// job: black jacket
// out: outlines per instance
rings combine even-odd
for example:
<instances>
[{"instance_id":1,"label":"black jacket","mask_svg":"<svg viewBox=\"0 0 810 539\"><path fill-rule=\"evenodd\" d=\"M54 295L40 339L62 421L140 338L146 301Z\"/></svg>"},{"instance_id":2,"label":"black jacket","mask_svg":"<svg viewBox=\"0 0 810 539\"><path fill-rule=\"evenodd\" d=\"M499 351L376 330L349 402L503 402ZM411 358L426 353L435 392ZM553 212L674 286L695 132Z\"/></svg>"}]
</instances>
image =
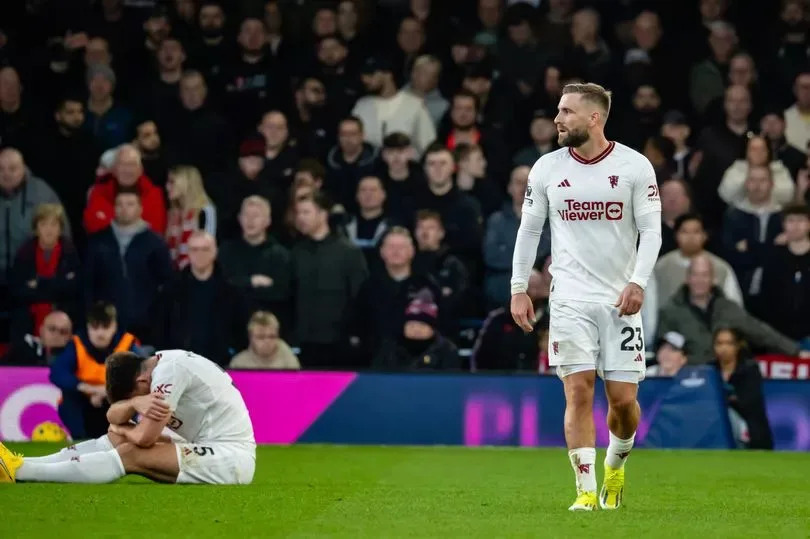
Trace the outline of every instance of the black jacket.
<instances>
[{"instance_id":1,"label":"black jacket","mask_svg":"<svg viewBox=\"0 0 810 539\"><path fill-rule=\"evenodd\" d=\"M239 293L227 281L217 266L211 277L201 284L211 286L210 293L200 294L200 283L187 267L165 288L156 307L155 314L159 327L160 334L156 340L162 348L178 348L187 349L205 356L222 366L227 366L231 357L230 351L241 350L246 340L246 322ZM206 349L201 349L198 343L202 341L207 343Z\"/></svg>"},{"instance_id":2,"label":"black jacket","mask_svg":"<svg viewBox=\"0 0 810 539\"><path fill-rule=\"evenodd\" d=\"M368 276L365 258L361 250L344 239L333 233L319 241L307 238L298 241L292 249L296 331L299 342L317 344L331 344L343 342L349 337L349 330L355 317L356 301L361 288Z\"/></svg>"},{"instance_id":3,"label":"black jacket","mask_svg":"<svg viewBox=\"0 0 810 539\"><path fill-rule=\"evenodd\" d=\"M748 447L752 449L773 449L773 439L768 419L766 413L765 402L762 387L762 377L758 366L755 361L739 359L735 370L725 384L727 405L739 413L747 423L750 439Z\"/></svg>"},{"instance_id":4,"label":"black jacket","mask_svg":"<svg viewBox=\"0 0 810 539\"><path fill-rule=\"evenodd\" d=\"M419 353L409 350L401 341L393 340L387 341L374 359L374 367L380 370L397 371L406 370L410 371L449 370L456 370L461 367L461 363L456 346L450 341L440 335L436 335L435 340Z\"/></svg>"}]
</instances>

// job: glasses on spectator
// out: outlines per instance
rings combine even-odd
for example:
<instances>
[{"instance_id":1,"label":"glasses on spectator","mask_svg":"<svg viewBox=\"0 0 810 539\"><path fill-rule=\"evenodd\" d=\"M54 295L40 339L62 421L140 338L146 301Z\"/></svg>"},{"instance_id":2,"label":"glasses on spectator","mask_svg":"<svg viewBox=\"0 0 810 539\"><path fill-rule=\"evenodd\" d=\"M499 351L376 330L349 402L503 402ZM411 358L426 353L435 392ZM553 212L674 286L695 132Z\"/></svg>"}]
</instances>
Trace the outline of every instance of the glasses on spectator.
<instances>
[{"instance_id":1,"label":"glasses on spectator","mask_svg":"<svg viewBox=\"0 0 810 539\"><path fill-rule=\"evenodd\" d=\"M49 332L53 332L63 336L69 336L71 333L71 329L68 327L52 325L47 325L46 328Z\"/></svg>"}]
</instances>

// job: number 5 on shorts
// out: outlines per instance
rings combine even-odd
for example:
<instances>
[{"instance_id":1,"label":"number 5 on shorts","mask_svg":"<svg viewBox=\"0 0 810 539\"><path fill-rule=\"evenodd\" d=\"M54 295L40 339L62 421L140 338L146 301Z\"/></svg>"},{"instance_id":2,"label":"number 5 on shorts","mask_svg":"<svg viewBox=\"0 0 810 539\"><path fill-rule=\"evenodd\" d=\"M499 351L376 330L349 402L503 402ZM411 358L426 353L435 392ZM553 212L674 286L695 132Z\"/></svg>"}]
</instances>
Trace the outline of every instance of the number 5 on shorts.
<instances>
[{"instance_id":1,"label":"number 5 on shorts","mask_svg":"<svg viewBox=\"0 0 810 539\"><path fill-rule=\"evenodd\" d=\"M621 351L641 351L644 347L642 331L641 327L626 327L621 330L621 335L626 337L624 339L621 343ZM635 337L636 341L635 347L630 344Z\"/></svg>"}]
</instances>

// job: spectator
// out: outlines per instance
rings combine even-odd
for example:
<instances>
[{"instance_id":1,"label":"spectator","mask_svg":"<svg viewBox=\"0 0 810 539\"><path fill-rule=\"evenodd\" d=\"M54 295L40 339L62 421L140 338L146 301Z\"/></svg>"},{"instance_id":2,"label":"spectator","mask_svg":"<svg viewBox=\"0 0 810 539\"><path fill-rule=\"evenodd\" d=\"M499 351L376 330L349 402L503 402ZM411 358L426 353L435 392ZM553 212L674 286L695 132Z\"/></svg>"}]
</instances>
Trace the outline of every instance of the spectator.
<instances>
[{"instance_id":1,"label":"spectator","mask_svg":"<svg viewBox=\"0 0 810 539\"><path fill-rule=\"evenodd\" d=\"M505 202L501 210L491 215L487 221L483 244L483 256L485 271L483 287L487 310L496 309L506 304L510 297L511 264L530 170L529 166L517 166L512 171L508 187L508 192L511 198L511 202ZM548 223L544 228L537 253L538 259L550 253L550 231Z\"/></svg>"},{"instance_id":2,"label":"spectator","mask_svg":"<svg viewBox=\"0 0 810 539\"><path fill-rule=\"evenodd\" d=\"M433 123L435 129L439 123L449 108L449 102L444 98L439 89L439 83L442 67L441 61L433 55L422 55L415 59L410 75L410 82L403 88L422 100Z\"/></svg>"},{"instance_id":3,"label":"spectator","mask_svg":"<svg viewBox=\"0 0 810 539\"><path fill-rule=\"evenodd\" d=\"M59 417L70 433L71 437L76 440L99 437L106 434L109 424L106 418L106 383L105 360L113 352L130 351L138 352L140 343L136 337L119 326L115 307L108 303L99 302L93 305L86 313L87 324L86 330L74 335L61 354L54 359L50 367L50 381L62 391L61 401L58 407Z\"/></svg>"},{"instance_id":4,"label":"spectator","mask_svg":"<svg viewBox=\"0 0 810 539\"><path fill-rule=\"evenodd\" d=\"M263 18L266 31L266 39L267 45L273 57L281 66L286 67L285 63L290 60L289 42L285 40L284 34L282 9L276 0L271 0L264 3L264 16Z\"/></svg>"},{"instance_id":5,"label":"spectator","mask_svg":"<svg viewBox=\"0 0 810 539\"><path fill-rule=\"evenodd\" d=\"M417 195L417 208L430 209L439 213L447 231L447 245L453 251L475 260L480 257L480 249L482 217L480 206L475 199L455 187L453 179L454 160L449 150L439 143L435 143L425 151L424 166L428 189L424 192Z\"/></svg>"},{"instance_id":6,"label":"spectator","mask_svg":"<svg viewBox=\"0 0 810 539\"><path fill-rule=\"evenodd\" d=\"M394 50L394 60L392 63L392 70L394 77L394 82L399 85L409 81L416 58L425 53L425 43L426 41L425 30L421 22L415 17L409 15L402 18L399 22L398 30L396 34L396 46Z\"/></svg>"},{"instance_id":7,"label":"spectator","mask_svg":"<svg viewBox=\"0 0 810 539\"><path fill-rule=\"evenodd\" d=\"M264 175L286 193L291 185L296 166L299 160L298 153L294 140L290 140L287 120L284 114L276 110L265 113L262 117L257 129L264 138L265 142L265 156Z\"/></svg>"},{"instance_id":8,"label":"spectator","mask_svg":"<svg viewBox=\"0 0 810 539\"><path fill-rule=\"evenodd\" d=\"M379 352L374 361L375 368L392 371L399 370L456 370L461 366L456 346L438 332L438 307L432 299L419 297L411 301L405 312L405 321L400 334L396 340L388 341Z\"/></svg>"},{"instance_id":9,"label":"spectator","mask_svg":"<svg viewBox=\"0 0 810 539\"><path fill-rule=\"evenodd\" d=\"M92 65L87 72L87 84L89 95L85 117L85 129L92 133L98 149L102 151L124 144L132 139L133 118L130 110L116 103L113 94L116 82L115 72L108 66L102 65Z\"/></svg>"},{"instance_id":10,"label":"spectator","mask_svg":"<svg viewBox=\"0 0 810 539\"><path fill-rule=\"evenodd\" d=\"M398 89L390 63L381 57L371 57L364 63L362 79L369 95L358 100L353 110L352 114L360 119L364 128L364 140L378 148L387 134L397 132L405 133L409 136L416 150L420 155L436 137L436 130L423 101L408 92Z\"/></svg>"},{"instance_id":11,"label":"spectator","mask_svg":"<svg viewBox=\"0 0 810 539\"><path fill-rule=\"evenodd\" d=\"M718 191L719 196L729 205L735 205L741 203L746 197L746 182L749 175L749 170L754 167L765 167L769 168L772 181L771 198L768 203L783 205L793 201L795 185L788 170L781 161L773 160L768 142L763 136L755 136L748 139L745 159L738 159L727 169L719 186Z\"/></svg>"},{"instance_id":12,"label":"spectator","mask_svg":"<svg viewBox=\"0 0 810 539\"><path fill-rule=\"evenodd\" d=\"M153 324L150 315L160 291L170 278L171 266L169 251L162 237L152 230L141 217L143 210L139 193L136 189L121 187L115 197L115 216L109 227L91 236L89 240L86 260L82 267L85 284L85 300L88 305L98 301L110 302L116 307L121 324L148 343Z\"/></svg>"},{"instance_id":13,"label":"spectator","mask_svg":"<svg viewBox=\"0 0 810 539\"><path fill-rule=\"evenodd\" d=\"M276 238L268 233L272 220L271 207L267 200L257 195L252 195L243 200L238 220L241 230L241 236L224 242L220 248L219 261L225 277L231 285L235 287L246 300L249 311L266 310L274 313L283 321L290 321L291 307L291 260L289 251L278 242Z\"/></svg>"},{"instance_id":14,"label":"spectator","mask_svg":"<svg viewBox=\"0 0 810 539\"><path fill-rule=\"evenodd\" d=\"M352 116L340 121L338 125L338 144L330 150L327 159L327 175L324 189L337 201L349 211L354 211L356 191L359 180L366 175L373 174L378 154L378 150L368 142L363 142L364 134L364 124L359 118Z\"/></svg>"},{"instance_id":15,"label":"spectator","mask_svg":"<svg viewBox=\"0 0 810 539\"><path fill-rule=\"evenodd\" d=\"M642 154L649 160L653 167L657 177L669 178L673 176L674 172L674 145L671 140L661 135L651 135L643 144Z\"/></svg>"},{"instance_id":16,"label":"spectator","mask_svg":"<svg viewBox=\"0 0 810 539\"><path fill-rule=\"evenodd\" d=\"M408 223L412 221L416 194L423 187L425 182L421 169L416 161L416 153L411 144L408 136L401 133L393 133L385 137L383 141L381 175L387 195L386 200L386 210L399 222Z\"/></svg>"},{"instance_id":17,"label":"spectator","mask_svg":"<svg viewBox=\"0 0 810 539\"><path fill-rule=\"evenodd\" d=\"M661 135L670 140L674 146L674 152L673 156L675 177L687 181L691 179L692 175L690 168L690 164L695 152L688 144L689 138L691 134L691 129L683 113L677 110L673 110L666 113L663 117L663 122L661 128Z\"/></svg>"},{"instance_id":18,"label":"spectator","mask_svg":"<svg viewBox=\"0 0 810 539\"><path fill-rule=\"evenodd\" d=\"M711 51L710 56L693 67L690 74L690 96L693 108L702 115L713 100L722 96L725 88L725 75L728 71L728 66L739 42L735 28L726 21L717 21L710 24L710 32L708 40Z\"/></svg>"},{"instance_id":19,"label":"spectator","mask_svg":"<svg viewBox=\"0 0 810 539\"><path fill-rule=\"evenodd\" d=\"M360 322L358 330L367 352L373 357L379 350L386 340L395 339L401 330L405 310L409 302L421 294L428 294L435 303L440 294L437 283L428 275L413 272L414 244L410 231L401 227L392 227L381 241L380 254L384 266L378 271L373 272L361 290L359 300L359 318Z\"/></svg>"},{"instance_id":20,"label":"spectator","mask_svg":"<svg viewBox=\"0 0 810 539\"><path fill-rule=\"evenodd\" d=\"M656 355L656 363L648 367L646 371L646 376L651 377L673 377L677 375L681 368L688 363L688 351L685 337L681 334L675 331L670 331L663 335L659 340Z\"/></svg>"},{"instance_id":21,"label":"spectator","mask_svg":"<svg viewBox=\"0 0 810 539\"><path fill-rule=\"evenodd\" d=\"M670 252L658 259L655 268L655 276L658 287L658 304L664 306L686 281L689 265L696 257L704 255L711 261L713 267L712 274L715 280L714 285L722 289L724 298L742 307L743 303L742 292L734 272L728 263L715 255L705 251L707 237L701 216L694 213L686 213L675 220L674 230L678 249Z\"/></svg>"},{"instance_id":22,"label":"spectator","mask_svg":"<svg viewBox=\"0 0 810 539\"><path fill-rule=\"evenodd\" d=\"M322 194L316 193L312 197L296 202L296 227L304 237L292 249L296 329L301 350L300 359L305 367L327 367L332 368L351 367L354 361L348 348L350 323L355 319L355 303L360 290L368 275L367 266L360 250L331 231L328 221L329 203Z\"/></svg>"},{"instance_id":23,"label":"spectator","mask_svg":"<svg viewBox=\"0 0 810 539\"><path fill-rule=\"evenodd\" d=\"M336 143L334 104L327 100L326 87L324 83L317 75L307 75L300 80L294 94L295 108L295 114L291 117L293 136L298 142L301 154L315 157L320 160L324 160L328 152Z\"/></svg>"},{"instance_id":24,"label":"spectator","mask_svg":"<svg viewBox=\"0 0 810 539\"><path fill-rule=\"evenodd\" d=\"M729 408L738 414L744 425L743 432L735 432L735 439L744 443L744 447L751 449L773 449L773 441L765 405L762 384L762 377L757 363L751 359L744 357L744 343L739 333L732 328L719 328L713 334L713 349L716 360L716 365L724 382L726 402ZM732 430L735 431L735 420L732 422Z\"/></svg>"},{"instance_id":25,"label":"spectator","mask_svg":"<svg viewBox=\"0 0 810 539\"><path fill-rule=\"evenodd\" d=\"M181 270L188 266L188 239L195 231L202 230L213 236L216 236L217 220L216 209L205 191L200 173L195 167L181 165L173 168L169 173L166 189L170 207L167 217L166 239L174 267Z\"/></svg>"},{"instance_id":26,"label":"spectator","mask_svg":"<svg viewBox=\"0 0 810 539\"><path fill-rule=\"evenodd\" d=\"M543 350L538 347L538 335L543 328L541 322L548 312L548 300L550 292L551 276L548 270L551 258L547 258L543 265L542 271L534 268L530 274L527 291L535 309L535 329L527 335L513 320L506 301L500 306L489 312L484 322L473 349L472 362L473 370L517 370L538 372L541 367L539 358Z\"/></svg>"},{"instance_id":27,"label":"spectator","mask_svg":"<svg viewBox=\"0 0 810 539\"><path fill-rule=\"evenodd\" d=\"M23 245L17 253L11 270L10 291L17 303L16 318L12 332L12 341L21 338L25 333L33 332L35 336L40 336L37 332L47 315L55 309L74 312L78 298L78 273L80 264L78 255L69 239L62 235L65 217L63 208L56 204L43 204L37 207L33 220L34 237Z\"/></svg>"},{"instance_id":28,"label":"spectator","mask_svg":"<svg viewBox=\"0 0 810 539\"><path fill-rule=\"evenodd\" d=\"M199 169L205 180L213 179L227 169L236 146L233 142L234 133L230 124L215 110L211 107L208 87L202 75L196 71L187 71L182 76L179 83L179 94L180 106L173 115L159 122L168 153L174 163L184 163L192 165ZM227 187L211 183L206 185L206 189L218 204L223 201Z\"/></svg>"},{"instance_id":29,"label":"spectator","mask_svg":"<svg viewBox=\"0 0 810 539\"><path fill-rule=\"evenodd\" d=\"M470 288L469 272L462 262L443 245L445 230L439 213L429 210L420 210L416 216L415 236L418 248L413 261L414 274L430 276L440 288L440 297L436 299L440 306L442 325L448 335L457 327L456 320L462 314L465 303L474 293Z\"/></svg>"},{"instance_id":30,"label":"spectator","mask_svg":"<svg viewBox=\"0 0 810 539\"><path fill-rule=\"evenodd\" d=\"M232 43L225 35L226 15L219 0L204 0L199 7L198 16L199 37L193 42L189 52L190 64L200 71L211 86L218 89L224 87L223 75L227 64L236 52Z\"/></svg>"},{"instance_id":31,"label":"spectator","mask_svg":"<svg viewBox=\"0 0 810 539\"><path fill-rule=\"evenodd\" d=\"M167 161L158 127L154 120L146 119L136 124L136 137L134 141L134 145L140 153L145 176L149 178L157 188L165 188L168 178L168 170Z\"/></svg>"},{"instance_id":32,"label":"spectator","mask_svg":"<svg viewBox=\"0 0 810 539\"><path fill-rule=\"evenodd\" d=\"M345 227L348 239L356 246L362 250L366 258L367 265L371 268L377 265L378 251L378 246L391 225L391 219L386 215L385 208L386 193L381 180L375 176L365 176L358 184L356 197L359 210L356 215L352 216Z\"/></svg>"},{"instance_id":33,"label":"spectator","mask_svg":"<svg viewBox=\"0 0 810 539\"><path fill-rule=\"evenodd\" d=\"M771 156L774 161L781 161L788 170L791 178L797 179L799 170L805 167L806 157L804 152L796 148L788 143L785 137L785 132L786 126L784 112L780 109L768 109L763 115L760 120L760 130L761 134L768 142Z\"/></svg>"},{"instance_id":34,"label":"spectator","mask_svg":"<svg viewBox=\"0 0 810 539\"><path fill-rule=\"evenodd\" d=\"M576 66L577 72L582 73L586 80L608 87L612 85L614 65L615 63L610 49L600 34L601 19L598 11L592 8L582 8L575 12L572 18L570 30L572 46L568 56L572 64Z\"/></svg>"},{"instance_id":35,"label":"spectator","mask_svg":"<svg viewBox=\"0 0 810 539\"><path fill-rule=\"evenodd\" d=\"M650 84L645 83L638 86L633 92L630 113L624 118L620 128L621 136L623 143L638 151L643 151L645 142L650 138L661 132L662 113L661 107L662 101L658 88Z\"/></svg>"},{"instance_id":36,"label":"spectator","mask_svg":"<svg viewBox=\"0 0 810 539\"><path fill-rule=\"evenodd\" d=\"M216 261L217 255L216 239L206 231L200 230L192 233L188 240L189 263L164 290L155 310L161 334L156 340L162 348L180 348L203 354L224 368L230 362L231 350L244 330L243 309L238 295L225 278Z\"/></svg>"},{"instance_id":37,"label":"spectator","mask_svg":"<svg viewBox=\"0 0 810 539\"><path fill-rule=\"evenodd\" d=\"M63 204L73 237L79 245L83 247L82 223L82 215L87 199L87 191L92 185L98 155L91 136L82 128L85 116L84 104L79 97L68 96L61 99L57 104L54 115L54 124L36 144L32 144L27 160L33 173L45 179L54 190Z\"/></svg>"},{"instance_id":38,"label":"spectator","mask_svg":"<svg viewBox=\"0 0 810 539\"><path fill-rule=\"evenodd\" d=\"M257 311L252 316L248 324L249 347L234 356L229 365L230 369L277 370L300 370L300 363L290 347L280 336L280 327L278 319L272 313L264 311Z\"/></svg>"},{"instance_id":39,"label":"spectator","mask_svg":"<svg viewBox=\"0 0 810 539\"><path fill-rule=\"evenodd\" d=\"M774 183L770 168L762 166L753 166L748 168L748 177L745 182L745 198L725 212L723 227L723 245L728 259L737 274L740 281L749 310L759 311L753 308L754 301L760 299L763 264L770 255L777 237L782 231L780 205L772 203L772 194Z\"/></svg>"},{"instance_id":40,"label":"spectator","mask_svg":"<svg viewBox=\"0 0 810 539\"><path fill-rule=\"evenodd\" d=\"M659 255L662 256L673 251L677 248L675 225L677 219L691 211L692 200L689 186L683 179L673 178L664 181L659 184L659 191L661 200L662 212L662 244Z\"/></svg>"},{"instance_id":41,"label":"spectator","mask_svg":"<svg viewBox=\"0 0 810 539\"><path fill-rule=\"evenodd\" d=\"M0 292L7 285L15 254L24 243L30 238L37 207L41 204L61 204L58 197L45 181L32 175L26 166L21 153L13 148L0 149L0 239ZM65 236L70 237L69 223L65 223ZM0 297L9 297L4 291Z\"/></svg>"},{"instance_id":42,"label":"spectator","mask_svg":"<svg viewBox=\"0 0 810 539\"><path fill-rule=\"evenodd\" d=\"M10 147L27 148L32 141L32 132L34 128L31 108L23 100L23 89L18 72L15 68L9 66L0 69L0 149Z\"/></svg>"},{"instance_id":43,"label":"spectator","mask_svg":"<svg viewBox=\"0 0 810 539\"><path fill-rule=\"evenodd\" d=\"M485 219L501 208L505 200L501 186L496 184L487 175L487 162L481 147L475 144L458 144L455 151L456 177L456 185L459 190L472 196L478 201L482 211L482 217Z\"/></svg>"},{"instance_id":44,"label":"spectator","mask_svg":"<svg viewBox=\"0 0 810 539\"><path fill-rule=\"evenodd\" d=\"M238 38L240 53L237 61L228 65L227 73L224 77L225 83L225 102L227 115L234 125L237 135L241 137L248 135L254 128L256 120L267 110L275 105L277 98L277 90L284 87L284 80L277 80L280 71L275 67L272 57L266 44L266 31L262 21L258 18L248 17L240 23Z\"/></svg>"},{"instance_id":45,"label":"spectator","mask_svg":"<svg viewBox=\"0 0 810 539\"><path fill-rule=\"evenodd\" d=\"M710 125L701 132L697 142L697 152L692 163L696 170L691 183L696 209L709 218L708 227L713 230L720 222L724 205L718 194L717 189L724 173L743 153L750 131L749 118L752 107L750 93L744 86L731 86L726 89L724 100L725 123L721 125Z\"/></svg>"},{"instance_id":46,"label":"spectator","mask_svg":"<svg viewBox=\"0 0 810 539\"><path fill-rule=\"evenodd\" d=\"M727 299L719 288L713 284L714 280L712 260L702 253L691 260L687 274L687 281L670 299L662 308L658 329L659 338L670 331L677 331L684 336L690 350L689 360L690 364L704 364L712 360L712 335L719 327L733 327L742 333L752 346L759 350L803 357L810 357L810 352L800 351L798 343L788 338L749 314L738 304Z\"/></svg>"},{"instance_id":47,"label":"spectator","mask_svg":"<svg viewBox=\"0 0 810 539\"><path fill-rule=\"evenodd\" d=\"M553 120L553 116L543 109L537 109L534 113L530 126L530 136L533 144L524 148L514 155L513 162L514 167L523 166L532 167L541 156L556 149L557 130Z\"/></svg>"},{"instance_id":48,"label":"spectator","mask_svg":"<svg viewBox=\"0 0 810 539\"><path fill-rule=\"evenodd\" d=\"M100 177L90 191L83 218L85 229L91 234L107 229L113 219L116 194L123 189L134 189L138 193L142 209L143 218L152 230L160 235L164 234L166 227L166 209L162 192L144 175L140 152L132 145L127 144L120 147L117 151L112 171Z\"/></svg>"},{"instance_id":49,"label":"spectator","mask_svg":"<svg viewBox=\"0 0 810 539\"><path fill-rule=\"evenodd\" d=\"M70 341L73 334L72 322L69 316L63 311L55 310L49 313L35 332L26 334L21 340L12 341L8 354L4 359L5 363L12 365L29 366L43 366L48 365L63 351Z\"/></svg>"},{"instance_id":50,"label":"spectator","mask_svg":"<svg viewBox=\"0 0 810 539\"><path fill-rule=\"evenodd\" d=\"M450 111L445 120L444 127L439 138L449 150L454 151L460 143L477 144L483 148L485 156L489 164L490 174L492 178L505 178L507 174L506 168L509 164L509 155L505 133L480 125L478 121L479 109L479 97L467 90L458 90L452 98Z\"/></svg>"},{"instance_id":51,"label":"spectator","mask_svg":"<svg viewBox=\"0 0 810 539\"><path fill-rule=\"evenodd\" d=\"M140 91L140 110L149 117L163 118L176 112L179 107L179 85L183 72L183 66L187 58L184 45L178 38L170 36L159 43L156 53L156 73L147 80Z\"/></svg>"},{"instance_id":52,"label":"spectator","mask_svg":"<svg viewBox=\"0 0 810 539\"><path fill-rule=\"evenodd\" d=\"M810 281L810 209L803 205L795 205L784 208L783 215L784 244L776 246L766 259L763 273L761 314L764 321L791 338L801 340L810 337Z\"/></svg>"},{"instance_id":53,"label":"spectator","mask_svg":"<svg viewBox=\"0 0 810 539\"><path fill-rule=\"evenodd\" d=\"M796 101L793 105L784 111L785 126L785 136L788 143L799 150L804 151L810 142L810 123L804 118L810 111L810 72L802 72L796 76L793 86L793 91Z\"/></svg>"},{"instance_id":54,"label":"spectator","mask_svg":"<svg viewBox=\"0 0 810 539\"><path fill-rule=\"evenodd\" d=\"M338 118L349 114L354 106L361 92L359 78L354 66L350 64L348 56L349 50L345 42L339 36L325 36L319 40L316 47L317 63L314 68L315 73L324 83L332 110Z\"/></svg>"}]
</instances>

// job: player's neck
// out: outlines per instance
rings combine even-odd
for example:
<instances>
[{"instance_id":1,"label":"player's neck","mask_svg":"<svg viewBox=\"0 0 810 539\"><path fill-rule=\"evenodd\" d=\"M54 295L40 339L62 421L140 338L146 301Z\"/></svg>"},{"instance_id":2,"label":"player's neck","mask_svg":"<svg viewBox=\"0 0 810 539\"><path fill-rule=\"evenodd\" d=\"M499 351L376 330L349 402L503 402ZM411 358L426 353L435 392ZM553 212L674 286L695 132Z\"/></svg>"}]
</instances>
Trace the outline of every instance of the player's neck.
<instances>
[{"instance_id":1,"label":"player's neck","mask_svg":"<svg viewBox=\"0 0 810 539\"><path fill-rule=\"evenodd\" d=\"M573 149L579 157L580 157L584 160L589 161L594 159L602 154L608 147L610 143L602 132L591 137L583 144Z\"/></svg>"}]
</instances>

